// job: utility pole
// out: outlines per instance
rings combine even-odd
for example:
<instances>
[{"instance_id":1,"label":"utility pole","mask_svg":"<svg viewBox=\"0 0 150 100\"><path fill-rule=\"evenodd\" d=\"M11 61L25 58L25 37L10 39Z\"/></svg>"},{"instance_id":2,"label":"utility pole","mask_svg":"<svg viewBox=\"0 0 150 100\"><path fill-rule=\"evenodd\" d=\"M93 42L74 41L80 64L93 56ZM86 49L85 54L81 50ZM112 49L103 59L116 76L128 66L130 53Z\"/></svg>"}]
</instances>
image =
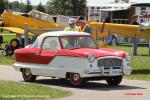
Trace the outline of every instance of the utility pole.
<instances>
[{"instance_id":1,"label":"utility pole","mask_svg":"<svg viewBox=\"0 0 150 100\"><path fill-rule=\"evenodd\" d=\"M20 9L20 13L22 10L22 0L20 2L20 8L19 6Z\"/></svg>"},{"instance_id":2,"label":"utility pole","mask_svg":"<svg viewBox=\"0 0 150 100\"><path fill-rule=\"evenodd\" d=\"M7 0L4 0L5 4L5 9L9 9L7 7Z\"/></svg>"}]
</instances>

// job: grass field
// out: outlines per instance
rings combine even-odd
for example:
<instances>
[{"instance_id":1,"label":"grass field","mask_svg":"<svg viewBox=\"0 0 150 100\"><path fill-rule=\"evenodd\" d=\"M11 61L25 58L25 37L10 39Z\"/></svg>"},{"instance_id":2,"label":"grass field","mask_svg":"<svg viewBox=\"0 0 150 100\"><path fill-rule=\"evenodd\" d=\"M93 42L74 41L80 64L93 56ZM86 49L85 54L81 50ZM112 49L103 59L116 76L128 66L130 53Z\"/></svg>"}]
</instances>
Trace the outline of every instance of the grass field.
<instances>
[{"instance_id":1,"label":"grass field","mask_svg":"<svg viewBox=\"0 0 150 100\"><path fill-rule=\"evenodd\" d=\"M34 83L29 83L23 84L25 83L20 83L8 81L0 81L0 100L48 100L56 98L58 98L66 96L70 96L72 93L68 91L63 91L63 90L45 87Z\"/></svg>"},{"instance_id":2,"label":"grass field","mask_svg":"<svg viewBox=\"0 0 150 100\"><path fill-rule=\"evenodd\" d=\"M3 40L4 38L3 42L6 43L11 42L9 41L15 38L16 38L15 34L11 34L13 35L7 35L3 36Z\"/></svg>"},{"instance_id":3,"label":"grass field","mask_svg":"<svg viewBox=\"0 0 150 100\"><path fill-rule=\"evenodd\" d=\"M16 34L7 32L8 31L3 31L5 32L1 33L6 35L3 35L3 43L6 43L11 42L9 41L13 39L16 38Z\"/></svg>"},{"instance_id":4,"label":"grass field","mask_svg":"<svg viewBox=\"0 0 150 100\"><path fill-rule=\"evenodd\" d=\"M15 59L12 55L11 57L2 55L2 52L0 52L0 64L8 65L12 65L15 61Z\"/></svg>"},{"instance_id":5,"label":"grass field","mask_svg":"<svg viewBox=\"0 0 150 100\"><path fill-rule=\"evenodd\" d=\"M14 57L6 57L2 54L2 50L0 53L0 64L12 65L15 61ZM10 42L10 40L16 38L16 34L7 32L8 31L5 31L1 34L10 34L8 35L3 35L3 41L4 45L3 43L2 48L6 47L5 46L5 42L6 43Z\"/></svg>"}]
</instances>

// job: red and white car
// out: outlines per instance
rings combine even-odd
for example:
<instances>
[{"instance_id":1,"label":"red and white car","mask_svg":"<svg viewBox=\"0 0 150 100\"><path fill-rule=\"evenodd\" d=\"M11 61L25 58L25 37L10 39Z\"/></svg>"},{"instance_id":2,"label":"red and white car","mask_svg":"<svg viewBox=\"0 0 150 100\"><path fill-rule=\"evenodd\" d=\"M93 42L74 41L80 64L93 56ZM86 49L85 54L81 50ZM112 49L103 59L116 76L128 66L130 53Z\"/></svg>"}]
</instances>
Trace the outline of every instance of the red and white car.
<instances>
[{"instance_id":1,"label":"red and white car","mask_svg":"<svg viewBox=\"0 0 150 100\"><path fill-rule=\"evenodd\" d=\"M100 79L106 80L109 85L119 85L123 77L123 75L128 75L131 73L130 62L130 56L127 52L105 48L99 48L95 41L93 39L90 34L83 32L61 31L54 31L56 32L51 32L45 33L39 36L31 47L27 48L17 49L15 52L16 61L14 65L13 66L17 71L21 71L23 76L24 80L29 82L31 81L35 81L36 77L39 76L47 76L52 77L63 78L68 79L73 86L78 86L85 82L85 81L92 80L102 80Z\"/></svg>"}]
</instances>

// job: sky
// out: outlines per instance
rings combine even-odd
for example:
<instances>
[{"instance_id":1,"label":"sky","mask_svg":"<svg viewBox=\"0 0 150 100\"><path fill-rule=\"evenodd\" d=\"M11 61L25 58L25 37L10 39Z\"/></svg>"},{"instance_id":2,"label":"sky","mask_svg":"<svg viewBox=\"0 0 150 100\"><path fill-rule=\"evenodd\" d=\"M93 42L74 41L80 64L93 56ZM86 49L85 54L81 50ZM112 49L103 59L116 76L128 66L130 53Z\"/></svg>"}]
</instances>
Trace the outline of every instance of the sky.
<instances>
[{"instance_id":1,"label":"sky","mask_svg":"<svg viewBox=\"0 0 150 100\"><path fill-rule=\"evenodd\" d=\"M93 4L98 3L105 3L115 1L113 0L87 0L87 2L91 4L91 3L95 3ZM40 1L41 2L43 3L41 4L44 4L49 0L30 0L32 5L38 5ZM133 1L145 3L143 2L147 3L150 3L150 0L131 0ZM21 2L21 1L25 3L27 1L25 0L7 0L11 2L12 1L17 1Z\"/></svg>"}]
</instances>

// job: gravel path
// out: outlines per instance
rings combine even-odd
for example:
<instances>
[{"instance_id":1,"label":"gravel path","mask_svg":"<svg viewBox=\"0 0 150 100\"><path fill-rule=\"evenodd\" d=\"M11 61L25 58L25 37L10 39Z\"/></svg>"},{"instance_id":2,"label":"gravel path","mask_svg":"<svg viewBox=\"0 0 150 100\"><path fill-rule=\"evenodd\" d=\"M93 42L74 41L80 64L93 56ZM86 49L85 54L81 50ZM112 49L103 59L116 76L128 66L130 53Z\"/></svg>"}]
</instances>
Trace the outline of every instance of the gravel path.
<instances>
[{"instance_id":1,"label":"gravel path","mask_svg":"<svg viewBox=\"0 0 150 100\"><path fill-rule=\"evenodd\" d=\"M122 83L119 86L115 87L109 87L106 83L105 81L93 81L89 82L82 87L80 88L72 88L68 82L63 80L53 79L46 77L39 77L36 82L38 84L47 85L45 86L57 88L65 90L70 91L74 94L73 95L69 97L66 97L58 99L56 100L150 100L150 82L145 81L131 80L123 79ZM0 80L11 81L15 81L19 82L23 81L22 76L20 72L16 72L11 66L1 65L0 66Z\"/></svg>"}]
</instances>

